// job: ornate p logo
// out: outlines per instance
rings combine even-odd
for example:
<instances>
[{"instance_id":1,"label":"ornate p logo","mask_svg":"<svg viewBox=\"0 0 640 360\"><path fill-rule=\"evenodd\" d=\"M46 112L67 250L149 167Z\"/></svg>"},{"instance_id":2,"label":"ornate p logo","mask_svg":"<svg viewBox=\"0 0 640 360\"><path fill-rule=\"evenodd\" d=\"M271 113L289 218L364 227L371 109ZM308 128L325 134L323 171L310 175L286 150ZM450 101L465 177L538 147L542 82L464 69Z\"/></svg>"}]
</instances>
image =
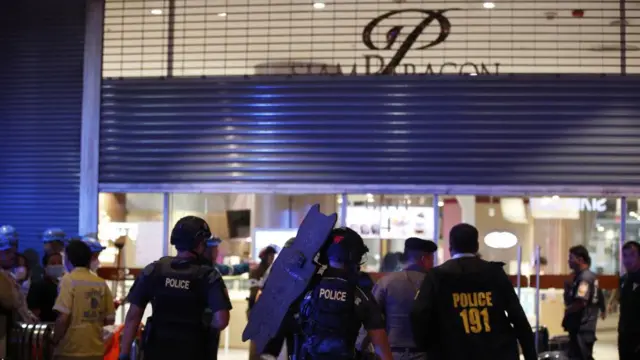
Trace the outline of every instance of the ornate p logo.
<instances>
[{"instance_id":1,"label":"ornate p logo","mask_svg":"<svg viewBox=\"0 0 640 360\"><path fill-rule=\"evenodd\" d=\"M451 10L460 10L455 8L450 9L434 10L410 9L391 11L376 18L369 22L363 31L362 36L363 42L370 50L390 50L393 46L404 28L404 26L392 26L386 33L386 42L385 46L381 48L376 46L372 40L372 33L376 27L378 27L382 21L402 13L419 13L426 16L409 34L396 52L391 60L381 72L383 74L393 74L396 67L406 55L427 27L435 21L439 24L440 30L438 36L433 40L425 45L419 47L413 50L423 50L437 45L443 42L448 38L451 28L451 24L444 13Z\"/></svg>"}]
</instances>

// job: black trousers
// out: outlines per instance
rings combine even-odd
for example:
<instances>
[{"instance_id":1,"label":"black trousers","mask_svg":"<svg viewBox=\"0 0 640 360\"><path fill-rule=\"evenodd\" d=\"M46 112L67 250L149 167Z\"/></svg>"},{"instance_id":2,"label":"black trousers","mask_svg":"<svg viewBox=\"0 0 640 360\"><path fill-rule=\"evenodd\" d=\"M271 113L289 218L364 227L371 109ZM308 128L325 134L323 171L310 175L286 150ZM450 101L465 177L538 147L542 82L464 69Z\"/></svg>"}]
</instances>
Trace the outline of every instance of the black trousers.
<instances>
[{"instance_id":1,"label":"black trousers","mask_svg":"<svg viewBox=\"0 0 640 360\"><path fill-rule=\"evenodd\" d=\"M626 333L620 333L618 337L618 342L619 360L636 360L640 359L640 334Z\"/></svg>"},{"instance_id":2,"label":"black trousers","mask_svg":"<svg viewBox=\"0 0 640 360\"><path fill-rule=\"evenodd\" d=\"M593 355L593 350L596 339L595 333L591 332L576 332L574 333L569 333L569 351L568 355L571 360L594 360Z\"/></svg>"}]
</instances>

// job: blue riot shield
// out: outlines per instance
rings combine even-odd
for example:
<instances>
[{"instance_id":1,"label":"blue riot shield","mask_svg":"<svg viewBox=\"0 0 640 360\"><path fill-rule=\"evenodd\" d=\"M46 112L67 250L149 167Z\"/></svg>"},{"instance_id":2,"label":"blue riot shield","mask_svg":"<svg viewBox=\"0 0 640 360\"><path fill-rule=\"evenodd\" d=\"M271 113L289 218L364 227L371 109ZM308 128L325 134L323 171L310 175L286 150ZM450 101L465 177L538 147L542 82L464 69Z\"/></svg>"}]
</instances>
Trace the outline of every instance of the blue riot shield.
<instances>
[{"instance_id":1,"label":"blue riot shield","mask_svg":"<svg viewBox=\"0 0 640 360\"><path fill-rule=\"evenodd\" d=\"M272 266L268 282L258 300L250 311L248 323L243 333L243 341L252 340L256 346L256 350L259 354L263 352L268 342L276 336L290 307L299 298L306 292L321 266L318 261L318 257L322 249L329 243L328 238L337 220L337 214L326 215L320 212L320 208L317 203L311 207L299 228L296 237L291 246L283 248Z\"/></svg>"}]
</instances>

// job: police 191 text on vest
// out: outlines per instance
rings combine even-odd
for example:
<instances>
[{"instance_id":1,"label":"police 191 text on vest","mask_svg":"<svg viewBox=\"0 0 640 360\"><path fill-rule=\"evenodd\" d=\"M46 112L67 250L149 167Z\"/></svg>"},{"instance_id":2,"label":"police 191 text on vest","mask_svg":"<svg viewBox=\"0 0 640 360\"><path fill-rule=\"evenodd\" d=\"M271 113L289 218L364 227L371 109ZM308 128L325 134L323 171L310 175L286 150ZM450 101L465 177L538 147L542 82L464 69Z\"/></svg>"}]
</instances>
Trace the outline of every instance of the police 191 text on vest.
<instances>
[{"instance_id":1,"label":"police 191 text on vest","mask_svg":"<svg viewBox=\"0 0 640 360\"><path fill-rule=\"evenodd\" d=\"M170 278L166 278L165 283L165 287L169 287L179 289L189 290L190 282L189 280L181 280Z\"/></svg>"}]
</instances>

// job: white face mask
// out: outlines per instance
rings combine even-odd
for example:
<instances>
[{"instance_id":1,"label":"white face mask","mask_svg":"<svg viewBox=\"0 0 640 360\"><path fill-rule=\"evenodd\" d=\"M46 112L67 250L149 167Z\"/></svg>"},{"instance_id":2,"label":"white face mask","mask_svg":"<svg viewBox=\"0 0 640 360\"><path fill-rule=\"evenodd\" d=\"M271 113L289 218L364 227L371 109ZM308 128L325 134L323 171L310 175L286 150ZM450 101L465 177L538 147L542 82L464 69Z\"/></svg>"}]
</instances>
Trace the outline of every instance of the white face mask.
<instances>
[{"instance_id":1,"label":"white face mask","mask_svg":"<svg viewBox=\"0 0 640 360\"><path fill-rule=\"evenodd\" d=\"M26 279L27 277L27 271L25 267L23 266L19 266L21 267L16 267L14 270L14 275L16 280L18 281L22 281Z\"/></svg>"},{"instance_id":2,"label":"white face mask","mask_svg":"<svg viewBox=\"0 0 640 360\"><path fill-rule=\"evenodd\" d=\"M91 271L96 272L100 266L100 261L98 260L93 260L90 265L90 267Z\"/></svg>"},{"instance_id":3,"label":"white face mask","mask_svg":"<svg viewBox=\"0 0 640 360\"><path fill-rule=\"evenodd\" d=\"M46 275L53 279L57 279L63 276L65 271L65 269L63 265L50 265L45 268Z\"/></svg>"}]
</instances>

